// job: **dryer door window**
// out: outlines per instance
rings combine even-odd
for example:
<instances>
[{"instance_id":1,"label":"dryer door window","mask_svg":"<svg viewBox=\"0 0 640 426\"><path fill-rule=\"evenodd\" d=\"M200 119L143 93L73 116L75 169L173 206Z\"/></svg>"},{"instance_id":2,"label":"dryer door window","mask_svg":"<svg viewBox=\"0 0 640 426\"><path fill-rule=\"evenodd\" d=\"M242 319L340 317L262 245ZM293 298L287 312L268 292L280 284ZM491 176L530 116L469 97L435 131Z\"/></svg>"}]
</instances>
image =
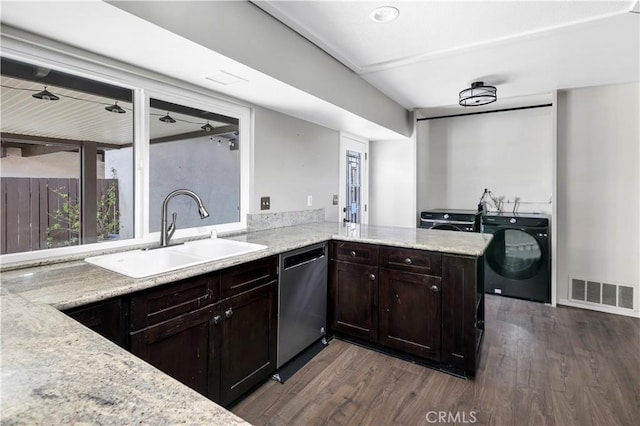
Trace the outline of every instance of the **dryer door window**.
<instances>
[{"instance_id":1,"label":"dryer door window","mask_svg":"<svg viewBox=\"0 0 640 426\"><path fill-rule=\"evenodd\" d=\"M529 279L537 275L543 263L543 252L542 248L536 239L526 232L516 229L503 229L494 233L493 238L487 249L486 257L488 265L498 274L509 279L524 280Z\"/></svg>"}]
</instances>

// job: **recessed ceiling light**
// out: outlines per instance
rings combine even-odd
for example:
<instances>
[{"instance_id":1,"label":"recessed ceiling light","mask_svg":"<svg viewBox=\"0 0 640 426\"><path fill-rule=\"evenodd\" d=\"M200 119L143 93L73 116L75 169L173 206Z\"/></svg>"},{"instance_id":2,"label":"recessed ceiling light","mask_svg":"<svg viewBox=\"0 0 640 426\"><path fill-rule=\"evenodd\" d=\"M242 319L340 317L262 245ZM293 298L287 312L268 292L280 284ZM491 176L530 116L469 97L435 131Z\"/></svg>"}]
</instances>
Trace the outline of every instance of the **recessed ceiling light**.
<instances>
[{"instance_id":1,"label":"recessed ceiling light","mask_svg":"<svg viewBox=\"0 0 640 426\"><path fill-rule=\"evenodd\" d=\"M371 12L369 16L374 22L383 23L389 22L395 20L399 15L399 11L397 8L390 6L384 6L375 9Z\"/></svg>"}]
</instances>

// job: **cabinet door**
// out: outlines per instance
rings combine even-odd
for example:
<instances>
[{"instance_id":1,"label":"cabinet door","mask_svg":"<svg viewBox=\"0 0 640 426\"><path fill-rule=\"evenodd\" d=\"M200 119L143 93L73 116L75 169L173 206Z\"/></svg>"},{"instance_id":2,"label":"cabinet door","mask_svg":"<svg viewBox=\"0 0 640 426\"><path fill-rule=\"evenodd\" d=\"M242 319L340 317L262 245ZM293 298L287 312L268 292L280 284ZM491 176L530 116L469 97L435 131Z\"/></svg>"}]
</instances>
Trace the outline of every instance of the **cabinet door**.
<instances>
[{"instance_id":1,"label":"cabinet door","mask_svg":"<svg viewBox=\"0 0 640 426\"><path fill-rule=\"evenodd\" d=\"M478 268L478 260L474 258L452 255L443 255L442 300L442 362L471 372L475 371L477 358L476 353L481 336L481 329L476 327L477 313L485 299L478 297L478 281L483 279Z\"/></svg>"},{"instance_id":2,"label":"cabinet door","mask_svg":"<svg viewBox=\"0 0 640 426\"><path fill-rule=\"evenodd\" d=\"M213 399L217 397L215 378L215 373L219 368L216 364L215 339L216 327L213 320L215 311L220 305L216 304L208 306L157 324L131 334L131 352L172 377L202 394Z\"/></svg>"},{"instance_id":3,"label":"cabinet door","mask_svg":"<svg viewBox=\"0 0 640 426\"><path fill-rule=\"evenodd\" d=\"M440 357L441 329L441 300L440 296L441 278L428 275L385 269L380 269L380 304L379 343L385 346L428 359L439 361Z\"/></svg>"},{"instance_id":4,"label":"cabinet door","mask_svg":"<svg viewBox=\"0 0 640 426\"><path fill-rule=\"evenodd\" d=\"M378 268L374 266L362 265L336 261L331 261L330 297L331 304L330 317L331 327L334 331L373 342L377 342L378 334L378 287L377 278Z\"/></svg>"},{"instance_id":5,"label":"cabinet door","mask_svg":"<svg viewBox=\"0 0 640 426\"><path fill-rule=\"evenodd\" d=\"M237 295L222 302L222 322L221 373L220 404L227 405L266 379L276 370L276 347L277 327L276 280L261 286Z\"/></svg>"},{"instance_id":6,"label":"cabinet door","mask_svg":"<svg viewBox=\"0 0 640 426\"><path fill-rule=\"evenodd\" d=\"M71 310L64 312L69 316L104 337L124 348L128 348L127 329L127 304L120 298L109 300Z\"/></svg>"}]
</instances>

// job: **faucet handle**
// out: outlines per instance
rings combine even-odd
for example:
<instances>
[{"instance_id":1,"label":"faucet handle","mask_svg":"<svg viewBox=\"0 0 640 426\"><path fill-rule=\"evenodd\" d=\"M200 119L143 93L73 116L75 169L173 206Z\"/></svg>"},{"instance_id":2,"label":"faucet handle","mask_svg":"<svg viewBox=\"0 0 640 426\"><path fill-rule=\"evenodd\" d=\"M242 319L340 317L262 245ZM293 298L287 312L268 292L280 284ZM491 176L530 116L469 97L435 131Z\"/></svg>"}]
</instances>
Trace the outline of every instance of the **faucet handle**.
<instances>
[{"instance_id":1,"label":"faucet handle","mask_svg":"<svg viewBox=\"0 0 640 426\"><path fill-rule=\"evenodd\" d=\"M178 213L174 212L172 214L172 221L167 230L167 242L171 239L176 229L176 224L177 214Z\"/></svg>"}]
</instances>

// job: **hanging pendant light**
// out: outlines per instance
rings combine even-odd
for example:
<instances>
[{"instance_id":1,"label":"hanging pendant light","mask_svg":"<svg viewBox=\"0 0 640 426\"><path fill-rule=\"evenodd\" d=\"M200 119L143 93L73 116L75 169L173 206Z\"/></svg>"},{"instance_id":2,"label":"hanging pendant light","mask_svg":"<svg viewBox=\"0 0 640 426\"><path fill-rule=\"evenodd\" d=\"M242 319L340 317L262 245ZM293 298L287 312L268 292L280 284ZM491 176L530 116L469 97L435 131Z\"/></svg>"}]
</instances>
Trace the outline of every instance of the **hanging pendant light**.
<instances>
[{"instance_id":1,"label":"hanging pendant light","mask_svg":"<svg viewBox=\"0 0 640 426\"><path fill-rule=\"evenodd\" d=\"M479 106L489 104L497 100L497 89L493 86L485 86L483 82L473 82L471 87L461 91L459 94L459 104L464 107L473 106Z\"/></svg>"},{"instance_id":2,"label":"hanging pendant light","mask_svg":"<svg viewBox=\"0 0 640 426\"><path fill-rule=\"evenodd\" d=\"M119 114L124 114L126 111L119 106L117 105L117 101L115 101L114 105L112 105L105 107L105 111L106 109L107 111Z\"/></svg>"},{"instance_id":3,"label":"hanging pendant light","mask_svg":"<svg viewBox=\"0 0 640 426\"><path fill-rule=\"evenodd\" d=\"M175 123L176 121L176 120L169 116L169 112L166 113L168 114L158 119L161 121L167 123Z\"/></svg>"},{"instance_id":4,"label":"hanging pendant light","mask_svg":"<svg viewBox=\"0 0 640 426\"><path fill-rule=\"evenodd\" d=\"M214 127L209 124L209 121L207 121L207 123L201 127L201 129L207 132L210 132L214 130Z\"/></svg>"},{"instance_id":5,"label":"hanging pendant light","mask_svg":"<svg viewBox=\"0 0 640 426\"><path fill-rule=\"evenodd\" d=\"M32 94L33 97L38 99L50 101L54 101L59 100L59 97L55 95L47 90L46 91L47 87L46 85L43 90L39 92Z\"/></svg>"}]
</instances>

